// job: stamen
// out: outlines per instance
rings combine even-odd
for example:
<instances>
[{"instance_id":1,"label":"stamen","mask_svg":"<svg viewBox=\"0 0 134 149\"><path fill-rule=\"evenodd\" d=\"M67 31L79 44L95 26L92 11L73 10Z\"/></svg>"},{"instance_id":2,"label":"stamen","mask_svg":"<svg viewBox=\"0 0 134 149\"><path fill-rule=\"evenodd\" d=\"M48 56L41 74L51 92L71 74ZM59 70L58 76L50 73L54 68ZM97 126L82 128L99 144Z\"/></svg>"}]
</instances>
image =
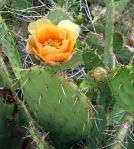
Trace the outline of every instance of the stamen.
<instances>
[{"instance_id":1,"label":"stamen","mask_svg":"<svg viewBox=\"0 0 134 149\"><path fill-rule=\"evenodd\" d=\"M61 41L56 40L52 40L50 39L46 41L45 42L43 45L44 46L49 46L54 47L58 49L59 49L62 44Z\"/></svg>"}]
</instances>

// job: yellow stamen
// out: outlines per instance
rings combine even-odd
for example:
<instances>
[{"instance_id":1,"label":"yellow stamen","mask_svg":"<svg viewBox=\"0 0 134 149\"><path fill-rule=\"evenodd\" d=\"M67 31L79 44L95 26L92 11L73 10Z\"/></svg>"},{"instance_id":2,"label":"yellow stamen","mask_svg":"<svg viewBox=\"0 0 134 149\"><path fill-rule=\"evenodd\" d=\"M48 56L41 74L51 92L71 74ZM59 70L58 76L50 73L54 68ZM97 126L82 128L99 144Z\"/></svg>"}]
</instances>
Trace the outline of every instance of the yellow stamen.
<instances>
[{"instance_id":1,"label":"yellow stamen","mask_svg":"<svg viewBox=\"0 0 134 149\"><path fill-rule=\"evenodd\" d=\"M43 45L44 46L49 46L54 47L58 49L59 49L62 44L61 42L57 40L52 40L50 39L46 41L45 42Z\"/></svg>"}]
</instances>

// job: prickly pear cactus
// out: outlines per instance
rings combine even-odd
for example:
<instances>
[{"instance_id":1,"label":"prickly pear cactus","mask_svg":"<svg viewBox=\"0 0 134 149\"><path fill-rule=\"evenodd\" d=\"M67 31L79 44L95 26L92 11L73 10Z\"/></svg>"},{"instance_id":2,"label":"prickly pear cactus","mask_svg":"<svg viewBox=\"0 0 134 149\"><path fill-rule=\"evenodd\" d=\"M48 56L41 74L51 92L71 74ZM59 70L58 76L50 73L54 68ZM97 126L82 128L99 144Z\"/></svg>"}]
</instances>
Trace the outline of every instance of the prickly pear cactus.
<instances>
[{"instance_id":1,"label":"prickly pear cactus","mask_svg":"<svg viewBox=\"0 0 134 149\"><path fill-rule=\"evenodd\" d=\"M125 109L128 112L134 112L134 67L132 66L116 66L113 70L109 72L109 85L113 95L117 100Z\"/></svg>"},{"instance_id":2,"label":"prickly pear cactus","mask_svg":"<svg viewBox=\"0 0 134 149\"><path fill-rule=\"evenodd\" d=\"M50 135L58 148L66 148L72 144L82 139L86 138L89 134L94 122L94 114L90 103L87 99L79 90L76 85L68 81L57 75L50 72L43 68L37 67L33 67L32 69L26 70L22 72L22 76L20 80L20 83L22 87L24 98L26 101L36 119L44 128L46 130L50 132Z\"/></svg>"},{"instance_id":3,"label":"prickly pear cactus","mask_svg":"<svg viewBox=\"0 0 134 149\"><path fill-rule=\"evenodd\" d=\"M102 17L96 18L92 11L91 1L81 1L80 3L72 2L67 2L63 0L57 0L59 1L51 2L47 2L46 9L42 11L42 4L39 5L39 13L37 8L37 14L48 14L47 17L52 23L56 25L63 20L71 20L81 25L81 32L73 53L68 61L57 61L60 63L51 63L55 65L49 66L47 62L43 64L42 61L33 61L31 56L27 55L21 58L20 53L25 48L25 38L21 37L23 29L22 27L18 32L14 31L10 33L8 27L0 16L0 149L20 149L24 148L25 140L22 138L27 137L25 130L21 130L22 126L26 128L28 135L33 143L32 148L43 149L49 149L53 148L60 149L90 149L108 148L117 149L122 149L122 147L130 149L129 138L126 146L126 137L129 136L133 140L133 128L132 128L134 121L134 67L128 66L117 65L117 63L129 64L133 65L133 49L125 44L125 37L122 33L118 33L116 29L116 18L117 8L123 3L119 0L109 0L105 1L106 11L105 19ZM9 21L10 19L5 13L10 13L10 16L14 23L12 24L17 24L18 17L21 23L26 19L31 20L35 15L31 14L35 11L25 11L30 9L29 8L21 10L13 9L6 5L1 11L4 18ZM43 48L47 45L49 50L56 48L58 54L59 46L64 45L61 40L53 40L56 38L52 36L52 41L57 43L57 45L50 44L43 40L41 44ZM8 104L4 99L2 89L7 88L11 92L10 96L14 103ZM37 49L39 53L44 55L45 52L38 47L36 40L34 44L32 40L30 40L32 47ZM77 83L77 85L65 78L68 77ZM41 36L43 38L46 36L47 32L44 31ZM63 8L55 8L56 4L65 7ZM72 20L71 14L75 17L76 12L76 20ZM30 8L33 10L38 7L37 5ZM17 37L15 42L12 33ZM50 9L53 4L55 9ZM20 45L20 44L24 39L24 44ZM93 105L91 105L89 98L91 99ZM66 11L72 12L69 15ZM68 40L73 40L73 35L72 37ZM39 33L38 28L35 32ZM116 117L118 115L122 120ZM59 34L62 32L58 32L55 34ZM65 36L69 36L68 32ZM125 50L128 48L129 52ZM17 45L18 49L14 46ZM104 20L106 21L104 26ZM35 39L35 35L32 38ZM66 75L64 79L64 74ZM133 148L133 143L131 148Z\"/></svg>"}]
</instances>

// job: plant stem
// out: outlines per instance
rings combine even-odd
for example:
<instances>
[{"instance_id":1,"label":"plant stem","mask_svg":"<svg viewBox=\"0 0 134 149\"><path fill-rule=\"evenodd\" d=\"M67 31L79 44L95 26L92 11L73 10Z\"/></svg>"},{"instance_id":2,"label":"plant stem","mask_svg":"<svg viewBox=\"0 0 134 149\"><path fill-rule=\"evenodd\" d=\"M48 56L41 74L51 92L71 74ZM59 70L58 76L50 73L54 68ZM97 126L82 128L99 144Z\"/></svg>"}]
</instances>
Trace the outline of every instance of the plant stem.
<instances>
[{"instance_id":1,"label":"plant stem","mask_svg":"<svg viewBox=\"0 0 134 149\"><path fill-rule=\"evenodd\" d=\"M112 149L122 149L123 147L123 146L125 139L127 136L129 132L129 130L134 121L134 115L130 114L131 113L126 113L123 118L122 121L121 125L117 130L115 138L114 143L111 148Z\"/></svg>"},{"instance_id":2,"label":"plant stem","mask_svg":"<svg viewBox=\"0 0 134 149\"><path fill-rule=\"evenodd\" d=\"M104 59L104 64L109 67L112 68L110 67L114 67L115 63L115 57L113 51L113 39L114 25L115 9L115 7L114 0L108 0L106 3L106 9L107 7L106 14L106 24L105 37L106 41L105 39L106 43L105 44Z\"/></svg>"}]
</instances>

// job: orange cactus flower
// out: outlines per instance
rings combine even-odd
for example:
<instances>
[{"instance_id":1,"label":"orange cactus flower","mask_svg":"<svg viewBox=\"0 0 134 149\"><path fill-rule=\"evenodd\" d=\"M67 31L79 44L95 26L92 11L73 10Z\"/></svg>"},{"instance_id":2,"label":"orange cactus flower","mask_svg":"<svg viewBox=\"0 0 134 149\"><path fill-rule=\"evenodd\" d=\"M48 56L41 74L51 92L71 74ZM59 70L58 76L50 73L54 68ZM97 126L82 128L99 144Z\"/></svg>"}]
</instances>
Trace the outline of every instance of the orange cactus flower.
<instances>
[{"instance_id":1,"label":"orange cactus flower","mask_svg":"<svg viewBox=\"0 0 134 149\"><path fill-rule=\"evenodd\" d=\"M62 20L58 25L54 25L50 20L46 19L40 19L36 21L29 24L28 29L29 33L30 33L29 37L27 41L27 49L30 54L34 54L37 58L41 60L41 62L52 65L56 65L62 62L65 62L69 60L74 52L74 46L76 42L76 40L79 34L80 30L79 26L73 23L69 20Z\"/></svg>"}]
</instances>

